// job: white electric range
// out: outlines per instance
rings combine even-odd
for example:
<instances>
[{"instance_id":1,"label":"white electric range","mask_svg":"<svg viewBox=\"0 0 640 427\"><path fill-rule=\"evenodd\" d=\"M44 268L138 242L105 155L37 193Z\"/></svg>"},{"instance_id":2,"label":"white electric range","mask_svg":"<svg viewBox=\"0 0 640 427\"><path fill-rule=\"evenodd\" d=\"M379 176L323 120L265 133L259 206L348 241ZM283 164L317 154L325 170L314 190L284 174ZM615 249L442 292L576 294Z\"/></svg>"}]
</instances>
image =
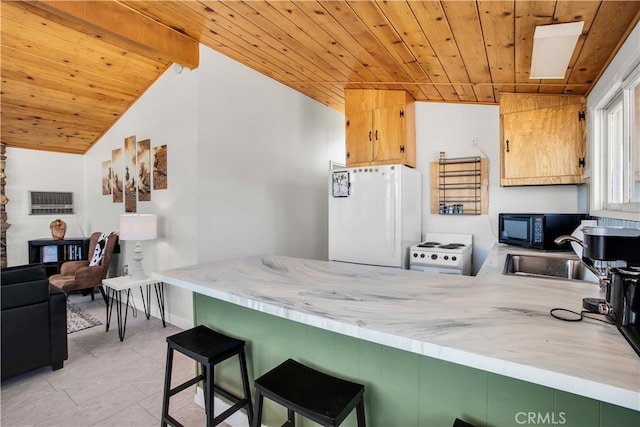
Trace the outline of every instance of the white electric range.
<instances>
[{"instance_id":1,"label":"white electric range","mask_svg":"<svg viewBox=\"0 0 640 427\"><path fill-rule=\"evenodd\" d=\"M472 275L472 258L473 234L451 233L425 233L424 241L410 247L409 266L411 270L429 271L433 272L451 274Z\"/></svg>"}]
</instances>

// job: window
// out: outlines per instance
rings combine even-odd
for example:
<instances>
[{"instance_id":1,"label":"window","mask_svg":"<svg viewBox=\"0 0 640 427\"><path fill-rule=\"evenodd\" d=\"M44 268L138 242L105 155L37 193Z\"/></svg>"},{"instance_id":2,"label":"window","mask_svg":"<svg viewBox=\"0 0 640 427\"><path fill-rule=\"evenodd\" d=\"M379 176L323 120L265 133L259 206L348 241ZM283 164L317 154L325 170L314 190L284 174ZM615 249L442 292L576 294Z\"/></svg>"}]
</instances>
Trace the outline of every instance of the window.
<instances>
[{"instance_id":1,"label":"window","mask_svg":"<svg viewBox=\"0 0 640 427\"><path fill-rule=\"evenodd\" d=\"M632 202L640 203L640 72L631 91L630 90L632 98L631 103L632 109L631 113L632 117L631 128L631 144L632 150L630 154L634 160L632 164L632 179L631 198ZM640 213L640 208L636 210Z\"/></svg>"},{"instance_id":2,"label":"window","mask_svg":"<svg viewBox=\"0 0 640 427\"><path fill-rule=\"evenodd\" d=\"M596 133L596 145L599 149L595 150L594 167L594 178L593 185L600 188L593 192L594 198L592 206L596 211L605 211L603 216L615 217L625 219L640 220L640 66L638 66L622 81L620 86L611 97L611 101L598 111L597 118L600 131Z\"/></svg>"},{"instance_id":3,"label":"window","mask_svg":"<svg viewBox=\"0 0 640 427\"><path fill-rule=\"evenodd\" d=\"M623 184L624 156L624 146L623 129L624 129L622 96L618 96L610 106L605 110L606 120L606 125L605 142L607 149L607 183L606 187L607 191L607 197L606 201L607 205L617 204L623 202Z\"/></svg>"}]
</instances>

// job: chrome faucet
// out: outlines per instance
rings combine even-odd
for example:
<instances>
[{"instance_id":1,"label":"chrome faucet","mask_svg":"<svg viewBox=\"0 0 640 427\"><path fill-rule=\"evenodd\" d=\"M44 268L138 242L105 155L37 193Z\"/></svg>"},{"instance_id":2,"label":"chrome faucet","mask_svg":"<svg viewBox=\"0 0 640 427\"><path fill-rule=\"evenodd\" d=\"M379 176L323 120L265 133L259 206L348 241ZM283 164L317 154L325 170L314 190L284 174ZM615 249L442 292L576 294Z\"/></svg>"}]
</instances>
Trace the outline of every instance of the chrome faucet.
<instances>
[{"instance_id":1,"label":"chrome faucet","mask_svg":"<svg viewBox=\"0 0 640 427\"><path fill-rule=\"evenodd\" d=\"M594 265L594 261L587 257L582 256L581 259L582 264L592 272L598 279L601 290L606 290L607 286L610 282L609 265L598 266ZM568 241L577 243L584 248L584 244L582 240L572 235L561 235L554 240L554 244L561 245Z\"/></svg>"},{"instance_id":2,"label":"chrome faucet","mask_svg":"<svg viewBox=\"0 0 640 427\"><path fill-rule=\"evenodd\" d=\"M584 245L581 239L571 235L561 235L554 240L554 244L561 245L569 241L577 243L584 248Z\"/></svg>"}]
</instances>

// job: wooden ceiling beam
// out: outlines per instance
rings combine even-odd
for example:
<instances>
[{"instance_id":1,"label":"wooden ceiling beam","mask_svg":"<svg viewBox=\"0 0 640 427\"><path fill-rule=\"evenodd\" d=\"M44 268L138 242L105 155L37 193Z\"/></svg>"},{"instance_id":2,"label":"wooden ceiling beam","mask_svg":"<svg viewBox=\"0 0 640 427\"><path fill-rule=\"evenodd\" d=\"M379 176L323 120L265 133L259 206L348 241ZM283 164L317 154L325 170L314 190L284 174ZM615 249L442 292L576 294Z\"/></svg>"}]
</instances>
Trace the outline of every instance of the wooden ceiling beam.
<instances>
[{"instance_id":1,"label":"wooden ceiling beam","mask_svg":"<svg viewBox=\"0 0 640 427\"><path fill-rule=\"evenodd\" d=\"M118 46L121 48L155 60L160 60L166 63L174 62L190 69L196 69L199 64L199 42L175 30L161 24L116 1L75 1L37 0L27 2L31 7L32 11L60 23Z\"/></svg>"}]
</instances>

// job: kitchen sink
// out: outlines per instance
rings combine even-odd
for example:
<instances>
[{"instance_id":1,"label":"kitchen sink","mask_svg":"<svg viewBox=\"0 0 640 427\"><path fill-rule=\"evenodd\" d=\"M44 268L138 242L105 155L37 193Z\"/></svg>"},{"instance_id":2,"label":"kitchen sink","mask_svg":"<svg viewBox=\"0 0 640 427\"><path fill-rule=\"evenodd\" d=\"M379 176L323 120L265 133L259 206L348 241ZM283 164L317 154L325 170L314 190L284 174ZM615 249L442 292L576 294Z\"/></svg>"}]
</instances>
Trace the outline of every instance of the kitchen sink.
<instances>
[{"instance_id":1,"label":"kitchen sink","mask_svg":"<svg viewBox=\"0 0 640 427\"><path fill-rule=\"evenodd\" d=\"M507 254L503 274L544 278L586 281L598 283L598 277L591 271L578 259L553 256L513 254Z\"/></svg>"}]
</instances>

